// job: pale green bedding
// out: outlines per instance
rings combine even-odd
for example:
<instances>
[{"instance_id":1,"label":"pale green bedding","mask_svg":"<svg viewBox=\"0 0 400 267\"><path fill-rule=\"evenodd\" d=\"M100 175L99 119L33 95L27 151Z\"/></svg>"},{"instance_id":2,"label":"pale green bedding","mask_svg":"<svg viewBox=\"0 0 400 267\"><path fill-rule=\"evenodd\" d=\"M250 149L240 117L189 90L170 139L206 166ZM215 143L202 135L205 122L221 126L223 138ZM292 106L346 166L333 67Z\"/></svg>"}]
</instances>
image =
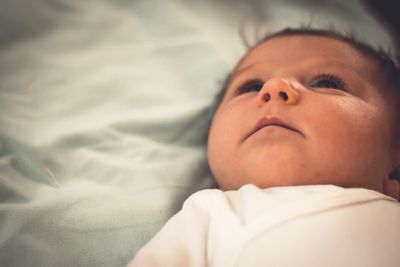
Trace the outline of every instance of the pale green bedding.
<instances>
[{"instance_id":1,"label":"pale green bedding","mask_svg":"<svg viewBox=\"0 0 400 267\"><path fill-rule=\"evenodd\" d=\"M297 26L301 22L308 23L311 16L313 23L324 27L332 23L341 28L352 28L371 43L390 44L387 35L359 6L356 1L322 1L319 6L300 5L295 1L221 1L135 0L126 1L8 0L2 2L0 13L0 255L0 266L123 266L132 258L137 250L156 233L170 216L179 209L183 200L194 191L215 186L206 162L206 134L212 114L210 108L224 78L244 51L238 31L240 25L262 21L264 29L273 30L288 25Z\"/></svg>"}]
</instances>

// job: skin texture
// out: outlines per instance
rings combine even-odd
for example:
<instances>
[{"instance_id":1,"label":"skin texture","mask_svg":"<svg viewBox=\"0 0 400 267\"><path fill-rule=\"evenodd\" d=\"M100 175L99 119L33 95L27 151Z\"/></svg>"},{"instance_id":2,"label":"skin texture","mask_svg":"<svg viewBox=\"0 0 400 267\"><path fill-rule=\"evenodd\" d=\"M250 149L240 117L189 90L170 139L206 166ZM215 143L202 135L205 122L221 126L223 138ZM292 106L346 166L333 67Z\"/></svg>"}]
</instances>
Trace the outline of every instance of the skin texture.
<instances>
[{"instance_id":1,"label":"skin texture","mask_svg":"<svg viewBox=\"0 0 400 267\"><path fill-rule=\"evenodd\" d=\"M400 150L396 145L393 133L393 115L389 103L387 90L380 90L384 83L378 79L379 72L370 59L345 42L328 37L305 35L277 36L260 44L249 52L238 65L233 73L226 93L213 119L208 140L208 157L211 170L222 190L235 190L246 184L252 183L262 188L277 186L321 184L332 184L344 187L361 187L375 190L399 199L399 185L397 181L389 179L389 173L398 167L400 160ZM261 119L271 125L255 130Z\"/></svg>"}]
</instances>

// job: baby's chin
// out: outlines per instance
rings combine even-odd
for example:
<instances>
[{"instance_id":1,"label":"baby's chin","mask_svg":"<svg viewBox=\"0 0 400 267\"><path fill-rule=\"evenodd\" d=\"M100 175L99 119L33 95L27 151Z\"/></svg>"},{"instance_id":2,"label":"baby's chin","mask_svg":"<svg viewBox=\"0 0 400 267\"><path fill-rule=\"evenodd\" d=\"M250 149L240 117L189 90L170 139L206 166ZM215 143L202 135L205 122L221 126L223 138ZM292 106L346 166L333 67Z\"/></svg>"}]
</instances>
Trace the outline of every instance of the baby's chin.
<instances>
[{"instance_id":1,"label":"baby's chin","mask_svg":"<svg viewBox=\"0 0 400 267\"><path fill-rule=\"evenodd\" d=\"M231 169L229 172L224 173L225 176L216 177L219 188L225 191L230 190L237 190L247 184L252 184L263 189L274 187L312 185L333 185L346 188L363 188L377 191L382 193L382 188L378 185L367 183L363 177L358 177L346 175L341 175L340 171L334 172L330 171L318 172L314 169L310 168L308 169L301 165L297 166L292 166L289 168L265 168L258 167L238 170Z\"/></svg>"},{"instance_id":2,"label":"baby's chin","mask_svg":"<svg viewBox=\"0 0 400 267\"><path fill-rule=\"evenodd\" d=\"M313 179L313 177L306 177L290 175L276 174L268 174L265 173L261 174L252 174L244 175L232 174L228 176L230 177L216 178L220 189L225 190L236 190L247 184L251 184L255 185L260 188L265 188L285 186L311 185L316 184L330 184L323 181L319 179Z\"/></svg>"},{"instance_id":3,"label":"baby's chin","mask_svg":"<svg viewBox=\"0 0 400 267\"><path fill-rule=\"evenodd\" d=\"M227 153L209 159L210 166L215 178L221 189L226 190L236 190L247 184L253 184L261 188L266 188L284 186L315 185L320 185L329 184L344 187L360 187L379 191L379 180L375 177L381 177L380 172L367 172L365 168L359 168L354 164L347 164L340 159L334 161L325 159L317 154L317 156L304 150L303 153L299 153L297 147L293 148L286 146L284 152L281 146L277 148L265 149L244 149L234 155Z\"/></svg>"},{"instance_id":4,"label":"baby's chin","mask_svg":"<svg viewBox=\"0 0 400 267\"><path fill-rule=\"evenodd\" d=\"M233 164L223 166L215 176L220 188L226 190L236 190L247 184L253 184L261 188L284 186L312 185L317 184L331 184L344 187L352 185L348 182L354 181L356 184L362 180L357 181L347 176L347 174L335 168L316 168L314 164L309 164L305 161L276 157L266 161L261 161L256 158L247 161L237 161ZM287 162L291 162L289 165Z\"/></svg>"},{"instance_id":5,"label":"baby's chin","mask_svg":"<svg viewBox=\"0 0 400 267\"><path fill-rule=\"evenodd\" d=\"M260 188L263 189L274 187L294 186L309 185L317 185L330 184L334 185L341 186L341 185L330 182L319 180L321 181L315 181L311 179L308 180L304 179L299 179L295 180L289 179L280 179L282 180L274 179L237 179L237 180L226 182L218 182L219 188L224 191L234 190L238 190L243 186L247 184L251 184L255 185Z\"/></svg>"}]
</instances>

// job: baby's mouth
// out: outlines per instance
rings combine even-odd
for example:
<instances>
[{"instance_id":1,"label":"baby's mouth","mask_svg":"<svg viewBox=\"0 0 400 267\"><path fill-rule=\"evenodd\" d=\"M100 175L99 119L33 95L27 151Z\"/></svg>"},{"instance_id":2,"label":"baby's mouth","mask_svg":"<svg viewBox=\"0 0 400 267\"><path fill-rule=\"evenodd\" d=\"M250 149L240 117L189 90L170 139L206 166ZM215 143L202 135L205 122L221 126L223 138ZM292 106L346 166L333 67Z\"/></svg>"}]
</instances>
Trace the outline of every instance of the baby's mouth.
<instances>
[{"instance_id":1,"label":"baby's mouth","mask_svg":"<svg viewBox=\"0 0 400 267\"><path fill-rule=\"evenodd\" d=\"M279 117L271 116L267 116L269 117L264 117L259 120L251 132L247 135L245 139L246 139L253 134L259 130L266 127L275 126L281 127L298 133L302 135L304 138L304 134L292 126L278 118Z\"/></svg>"}]
</instances>

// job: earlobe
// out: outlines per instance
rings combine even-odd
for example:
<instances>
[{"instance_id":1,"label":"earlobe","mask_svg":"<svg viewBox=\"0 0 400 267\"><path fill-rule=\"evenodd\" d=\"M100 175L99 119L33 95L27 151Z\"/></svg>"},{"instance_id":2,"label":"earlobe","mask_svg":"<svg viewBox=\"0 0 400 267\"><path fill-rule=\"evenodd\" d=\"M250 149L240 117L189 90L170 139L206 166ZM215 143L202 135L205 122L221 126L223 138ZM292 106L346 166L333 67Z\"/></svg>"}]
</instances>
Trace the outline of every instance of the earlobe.
<instances>
[{"instance_id":1,"label":"earlobe","mask_svg":"<svg viewBox=\"0 0 400 267\"><path fill-rule=\"evenodd\" d=\"M400 202L400 142L397 142L395 146L394 144L395 150L394 148L391 160L392 158L392 169L390 173L384 178L383 185L383 193L389 196L394 198L398 201Z\"/></svg>"},{"instance_id":2,"label":"earlobe","mask_svg":"<svg viewBox=\"0 0 400 267\"><path fill-rule=\"evenodd\" d=\"M398 171L397 170L393 170L384 180L383 185L383 192L384 194L394 198L398 201L400 201L400 176Z\"/></svg>"},{"instance_id":3,"label":"earlobe","mask_svg":"<svg viewBox=\"0 0 400 267\"><path fill-rule=\"evenodd\" d=\"M395 180L400 181L400 174L398 170L396 169L395 169L391 171L388 176L389 180Z\"/></svg>"}]
</instances>

